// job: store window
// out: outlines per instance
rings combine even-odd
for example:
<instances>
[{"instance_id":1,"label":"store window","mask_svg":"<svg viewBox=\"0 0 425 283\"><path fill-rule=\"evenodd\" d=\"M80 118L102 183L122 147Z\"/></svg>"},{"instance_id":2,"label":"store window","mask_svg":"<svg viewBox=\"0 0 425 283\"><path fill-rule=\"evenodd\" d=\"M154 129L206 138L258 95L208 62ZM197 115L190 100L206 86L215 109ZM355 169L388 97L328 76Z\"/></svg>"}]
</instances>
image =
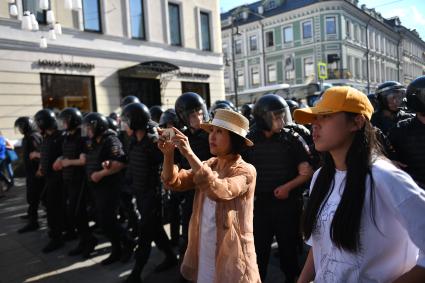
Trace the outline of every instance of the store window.
<instances>
[{"instance_id":1,"label":"store window","mask_svg":"<svg viewBox=\"0 0 425 283\"><path fill-rule=\"evenodd\" d=\"M48 108L59 111L67 107L74 107L80 109L81 112L89 112L96 111L95 91L94 84L94 77L88 76L65 75L51 74L45 74L41 73L41 84L43 108Z\"/></svg>"}]
</instances>

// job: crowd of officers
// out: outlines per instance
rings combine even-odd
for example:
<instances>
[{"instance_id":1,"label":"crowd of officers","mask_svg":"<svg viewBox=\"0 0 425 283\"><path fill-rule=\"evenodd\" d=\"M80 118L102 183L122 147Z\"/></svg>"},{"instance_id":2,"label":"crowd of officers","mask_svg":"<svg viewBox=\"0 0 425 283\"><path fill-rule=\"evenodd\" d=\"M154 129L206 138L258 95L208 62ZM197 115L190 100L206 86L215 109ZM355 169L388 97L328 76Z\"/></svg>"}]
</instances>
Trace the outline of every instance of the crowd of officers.
<instances>
[{"instance_id":1,"label":"crowd of officers","mask_svg":"<svg viewBox=\"0 0 425 283\"><path fill-rule=\"evenodd\" d=\"M100 230L111 244L111 253L100 264L107 265L120 261L128 262L134 253L135 261L131 276L125 282L140 282L140 275L149 257L153 241L166 258L155 270L159 272L178 265L178 258L173 247L177 247L181 259L185 251L188 239L188 227L192 209L194 191L174 193L164 190L160 181L162 155L156 145L158 138L158 127L165 128L175 127L181 129L188 138L194 153L202 160L208 160L211 156L209 149L208 134L199 128L199 121L207 121L214 116L215 110L224 108L237 111L233 104L225 100L216 101L209 111L203 99L197 93L184 93L176 101L175 108L164 111L158 105L149 109L135 96L128 96L122 99L120 115L113 113L108 117L94 112L83 115L77 108L67 108L58 114L47 108L39 111L32 117L19 117L14 126L24 135L22 145L26 176L28 209L27 215L28 223L17 232L23 233L39 229L38 212L40 203L46 207L49 241L42 251L48 253L65 246L63 242L78 238L78 245L69 251L70 256L90 257L99 241L93 231ZM273 94L266 94L253 105L247 103L240 108L241 113L250 120L251 128L248 137L255 145L243 154L244 159L255 166L257 174L254 209L254 235L257 258L261 279L265 280L273 240L277 242L281 270L285 273L286 282L294 282L300 271L298 256L303 246L299 227L303 204L303 195L308 188L313 171L320 166L320 154L315 150L309 129L292 121L292 112L299 107L298 103ZM420 186L425 187L425 77L419 77L407 87L392 81L381 84L374 95L368 95L376 108L371 122L380 130L379 139L387 156L410 174ZM188 161L179 156L176 160L180 168L190 169ZM164 229L164 223L170 223L170 239ZM195 112L198 121L193 121Z\"/></svg>"}]
</instances>

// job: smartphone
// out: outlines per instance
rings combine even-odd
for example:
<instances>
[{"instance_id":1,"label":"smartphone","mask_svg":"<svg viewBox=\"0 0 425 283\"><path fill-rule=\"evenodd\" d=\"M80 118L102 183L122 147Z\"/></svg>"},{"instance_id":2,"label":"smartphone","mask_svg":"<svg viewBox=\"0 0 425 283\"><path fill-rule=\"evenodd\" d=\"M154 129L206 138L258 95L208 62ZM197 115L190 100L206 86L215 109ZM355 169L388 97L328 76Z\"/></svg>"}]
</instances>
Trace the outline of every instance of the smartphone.
<instances>
[{"instance_id":1,"label":"smartphone","mask_svg":"<svg viewBox=\"0 0 425 283\"><path fill-rule=\"evenodd\" d=\"M166 142L167 141L171 141L171 140L175 135L175 134L174 130L170 128L165 128L167 129L163 129L162 136L165 137Z\"/></svg>"}]
</instances>

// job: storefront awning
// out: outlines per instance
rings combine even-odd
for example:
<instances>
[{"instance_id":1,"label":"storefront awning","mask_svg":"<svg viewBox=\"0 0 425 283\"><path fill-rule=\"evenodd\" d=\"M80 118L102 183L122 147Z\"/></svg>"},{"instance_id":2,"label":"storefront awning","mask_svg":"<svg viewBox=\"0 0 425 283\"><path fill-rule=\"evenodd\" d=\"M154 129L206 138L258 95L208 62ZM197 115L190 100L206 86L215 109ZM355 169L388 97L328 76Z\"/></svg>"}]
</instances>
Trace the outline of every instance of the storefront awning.
<instances>
[{"instance_id":1,"label":"storefront awning","mask_svg":"<svg viewBox=\"0 0 425 283\"><path fill-rule=\"evenodd\" d=\"M159 61L149 61L145 62L126 68L122 69L118 71L119 76L126 77L137 77L147 75L151 76L155 76L176 71L178 71L179 67L173 64L167 62Z\"/></svg>"}]
</instances>

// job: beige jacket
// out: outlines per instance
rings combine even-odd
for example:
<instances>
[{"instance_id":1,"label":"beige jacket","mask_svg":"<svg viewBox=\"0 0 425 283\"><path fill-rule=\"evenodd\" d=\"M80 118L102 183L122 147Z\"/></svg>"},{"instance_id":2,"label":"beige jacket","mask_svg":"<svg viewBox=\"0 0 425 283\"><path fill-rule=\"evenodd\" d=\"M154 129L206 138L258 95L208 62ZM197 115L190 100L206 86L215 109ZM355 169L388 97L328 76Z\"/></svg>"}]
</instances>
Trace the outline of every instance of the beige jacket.
<instances>
[{"instance_id":1,"label":"beige jacket","mask_svg":"<svg viewBox=\"0 0 425 283\"><path fill-rule=\"evenodd\" d=\"M217 240L216 253L216 268L215 283L257 283L261 282L257 265L253 234L253 217L254 191L256 183L256 170L252 165L247 163L238 155L228 155L223 170L216 171L217 158L212 158L205 162L200 170L195 174L190 170L179 170L175 165L172 179L167 182L163 180L165 186L177 191L181 191L195 188L195 195L193 205L193 210L189 226L189 239L187 248L181 268L182 275L187 279L193 281L197 280L199 253L200 229L202 206L206 196L217 202L216 209Z\"/></svg>"}]
</instances>

